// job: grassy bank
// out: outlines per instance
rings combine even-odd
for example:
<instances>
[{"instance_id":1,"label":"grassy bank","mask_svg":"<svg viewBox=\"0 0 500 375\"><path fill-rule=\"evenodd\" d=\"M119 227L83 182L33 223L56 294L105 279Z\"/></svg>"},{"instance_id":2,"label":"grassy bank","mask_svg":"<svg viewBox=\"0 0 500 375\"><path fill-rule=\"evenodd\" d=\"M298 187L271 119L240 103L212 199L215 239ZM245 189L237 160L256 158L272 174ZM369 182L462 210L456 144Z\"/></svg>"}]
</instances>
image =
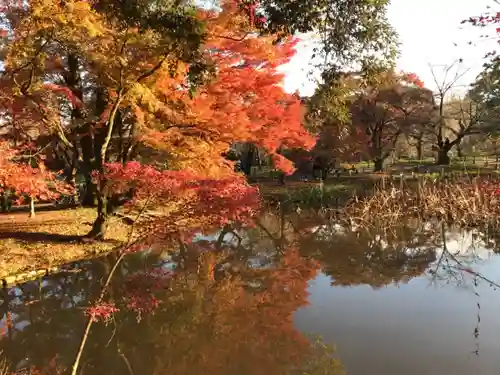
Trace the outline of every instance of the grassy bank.
<instances>
[{"instance_id":1,"label":"grassy bank","mask_svg":"<svg viewBox=\"0 0 500 375\"><path fill-rule=\"evenodd\" d=\"M278 202L288 208L306 207L311 208L327 207L332 208L340 208L352 201L354 197L364 197L372 192L375 185L381 179L380 175L370 174L363 174L365 175L349 176L329 179L323 183L316 181L305 182L301 181L287 181L285 185L281 185L273 181L262 181L257 184L265 202L275 206Z\"/></svg>"},{"instance_id":2,"label":"grassy bank","mask_svg":"<svg viewBox=\"0 0 500 375\"><path fill-rule=\"evenodd\" d=\"M68 262L83 259L109 251L123 243L127 238L130 228L118 218L112 218L108 231L106 240L102 242L84 243L80 241L81 236L88 232L96 216L95 210L90 208L75 208L77 209L53 210L41 211L37 213L35 218L29 218L27 212L21 212L7 213L0 215L0 279L5 279L11 275L53 267Z\"/></svg>"}]
</instances>

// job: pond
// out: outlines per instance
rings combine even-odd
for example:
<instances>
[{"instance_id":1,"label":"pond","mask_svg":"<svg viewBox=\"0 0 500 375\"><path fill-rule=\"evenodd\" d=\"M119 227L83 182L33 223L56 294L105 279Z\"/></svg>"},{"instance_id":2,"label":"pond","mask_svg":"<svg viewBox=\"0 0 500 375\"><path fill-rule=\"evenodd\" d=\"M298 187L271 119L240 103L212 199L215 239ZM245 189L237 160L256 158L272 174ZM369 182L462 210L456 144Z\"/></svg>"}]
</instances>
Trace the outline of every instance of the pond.
<instances>
[{"instance_id":1,"label":"pond","mask_svg":"<svg viewBox=\"0 0 500 375\"><path fill-rule=\"evenodd\" d=\"M262 217L257 227L222 236L201 237L178 252L167 251L164 246L158 245L146 252L129 254L120 264L107 290L106 303L96 310L88 310L101 291L102 285L117 258L116 254L69 265L64 272L3 290L0 350L7 364L20 373L43 374L69 374L90 313L97 317L85 344L77 375L164 374L251 375L256 374L443 375L495 374L500 368L500 325L497 283L500 278L500 257L495 254L497 239L486 231L442 230L437 224L413 223L394 228L349 229L318 219L282 218L268 213ZM118 310L106 317L105 306L112 306Z\"/></svg>"}]
</instances>

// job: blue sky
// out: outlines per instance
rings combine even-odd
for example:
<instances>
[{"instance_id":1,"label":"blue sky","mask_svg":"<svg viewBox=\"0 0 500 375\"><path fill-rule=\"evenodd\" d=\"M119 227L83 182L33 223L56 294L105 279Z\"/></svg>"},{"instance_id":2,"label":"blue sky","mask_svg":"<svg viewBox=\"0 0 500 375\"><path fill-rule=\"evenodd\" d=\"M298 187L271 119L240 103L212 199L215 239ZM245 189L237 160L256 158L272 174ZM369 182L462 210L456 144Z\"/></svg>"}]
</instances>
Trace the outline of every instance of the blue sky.
<instances>
[{"instance_id":1,"label":"blue sky","mask_svg":"<svg viewBox=\"0 0 500 375\"><path fill-rule=\"evenodd\" d=\"M500 7L491 0L392 0L388 16L391 23L399 34L401 43L401 55L397 63L397 68L410 72L416 73L431 90L436 88L429 64L432 65L438 80L443 80L443 67L452 63L461 57L464 61L450 75L470 69L458 82L454 90L456 94L462 94L480 71L486 53L496 49L500 50L496 38L481 38L481 34L495 35L495 26L491 29L483 29L459 24L464 19L487 12L487 4L497 11ZM299 43L297 54L287 66L282 69L288 74L285 80L285 88L289 91L300 90L302 94L309 95L314 91L314 85L308 81L307 74L312 47L310 42ZM470 40L473 44L469 45Z\"/></svg>"}]
</instances>

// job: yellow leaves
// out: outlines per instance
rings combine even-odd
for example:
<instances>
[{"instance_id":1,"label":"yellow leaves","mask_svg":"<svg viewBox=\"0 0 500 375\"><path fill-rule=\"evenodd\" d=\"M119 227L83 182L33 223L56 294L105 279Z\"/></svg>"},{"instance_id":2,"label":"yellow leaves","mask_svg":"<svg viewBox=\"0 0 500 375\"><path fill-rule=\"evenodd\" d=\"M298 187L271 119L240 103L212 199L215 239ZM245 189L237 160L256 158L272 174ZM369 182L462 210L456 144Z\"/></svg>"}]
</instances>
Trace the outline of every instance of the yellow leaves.
<instances>
[{"instance_id":1,"label":"yellow leaves","mask_svg":"<svg viewBox=\"0 0 500 375\"><path fill-rule=\"evenodd\" d=\"M93 37L104 34L105 29L103 23L102 17L92 10L89 3L85 1L74 1L70 0L62 2L51 0L35 0L30 2L30 17L24 19L25 24L33 26L37 29L56 27L63 37L70 38L84 31L88 36Z\"/></svg>"},{"instance_id":2,"label":"yellow leaves","mask_svg":"<svg viewBox=\"0 0 500 375\"><path fill-rule=\"evenodd\" d=\"M84 1L74 1L70 0L63 2L52 0L35 0L30 2L30 11L15 28L16 39L9 45L6 59L8 66L14 69L18 66L25 65L51 45L52 40L57 39L59 44L64 44L82 51L87 50L92 46L103 44L94 39L103 36L106 32L105 21L102 17L93 11L88 3ZM38 56L38 62L42 68L47 56Z\"/></svg>"},{"instance_id":3,"label":"yellow leaves","mask_svg":"<svg viewBox=\"0 0 500 375\"><path fill-rule=\"evenodd\" d=\"M17 87L13 87L12 92L13 90L13 95L16 96L21 97L19 96L23 96L22 95L20 88L16 86Z\"/></svg>"},{"instance_id":4,"label":"yellow leaves","mask_svg":"<svg viewBox=\"0 0 500 375\"><path fill-rule=\"evenodd\" d=\"M141 134L144 143L170 155L169 167L182 168L199 171L211 176L227 173L232 167L220 156L232 141L259 141L259 145L273 150L286 139L294 139L295 125L275 131L280 123L293 124L298 123L295 109L278 86L281 79L274 71L275 66L288 57L293 47L287 42L274 47L272 37L257 37L248 21L248 17L232 2L224 2L222 13L200 12L200 18L207 21L208 39L204 46L207 58L216 68L218 79L200 88L195 99L189 97L188 65L177 60L180 47L175 45L171 35L167 36L156 31L128 28L93 11L88 2L74 0L34 0L27 16L16 31L23 36L10 46L10 60L19 66L33 59L41 45L48 45L40 56L36 80L46 82L66 68L68 51L75 56L85 75L84 81L107 92L119 92L124 94L120 104L124 114L133 112L127 120L136 121L135 131ZM108 124L109 112L99 113L102 126ZM47 101L50 107L58 98L58 93L53 93ZM246 67L235 68L234 64L243 61L248 63ZM94 103L84 98L89 109L95 108ZM63 56L58 59L52 55Z\"/></svg>"},{"instance_id":5,"label":"yellow leaves","mask_svg":"<svg viewBox=\"0 0 500 375\"><path fill-rule=\"evenodd\" d=\"M128 95L132 97L140 98L141 103L142 102L147 101L145 102L149 101L148 98L154 96L148 88L137 82L134 82L130 87L128 91Z\"/></svg>"},{"instance_id":6,"label":"yellow leaves","mask_svg":"<svg viewBox=\"0 0 500 375\"><path fill-rule=\"evenodd\" d=\"M155 131L150 128L146 128L142 130L141 139L142 143L167 154L168 163L169 169L192 171L210 178L216 178L221 176L225 176L233 170L232 166L226 162L221 155L229 149L229 143L212 139L200 129L194 129L188 125L179 124L178 126L165 124L161 131Z\"/></svg>"}]
</instances>

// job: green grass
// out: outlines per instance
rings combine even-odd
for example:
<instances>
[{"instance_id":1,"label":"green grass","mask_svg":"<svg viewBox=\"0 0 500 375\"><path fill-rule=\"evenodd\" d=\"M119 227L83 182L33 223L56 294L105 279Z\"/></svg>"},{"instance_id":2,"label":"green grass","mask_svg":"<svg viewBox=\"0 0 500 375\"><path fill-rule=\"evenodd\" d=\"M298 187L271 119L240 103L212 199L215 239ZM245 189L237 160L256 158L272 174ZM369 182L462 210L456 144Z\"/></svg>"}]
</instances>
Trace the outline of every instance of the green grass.
<instances>
[{"instance_id":1,"label":"green grass","mask_svg":"<svg viewBox=\"0 0 500 375\"><path fill-rule=\"evenodd\" d=\"M288 182L284 185L279 185L268 181L259 183L259 187L265 201L272 202L278 201L282 204L289 205L302 208L307 207L311 208L320 207L336 207L344 204L355 195L364 195L367 190L373 187L375 180L366 176L365 178L349 177L338 179L331 178L324 183L316 182Z\"/></svg>"}]
</instances>

